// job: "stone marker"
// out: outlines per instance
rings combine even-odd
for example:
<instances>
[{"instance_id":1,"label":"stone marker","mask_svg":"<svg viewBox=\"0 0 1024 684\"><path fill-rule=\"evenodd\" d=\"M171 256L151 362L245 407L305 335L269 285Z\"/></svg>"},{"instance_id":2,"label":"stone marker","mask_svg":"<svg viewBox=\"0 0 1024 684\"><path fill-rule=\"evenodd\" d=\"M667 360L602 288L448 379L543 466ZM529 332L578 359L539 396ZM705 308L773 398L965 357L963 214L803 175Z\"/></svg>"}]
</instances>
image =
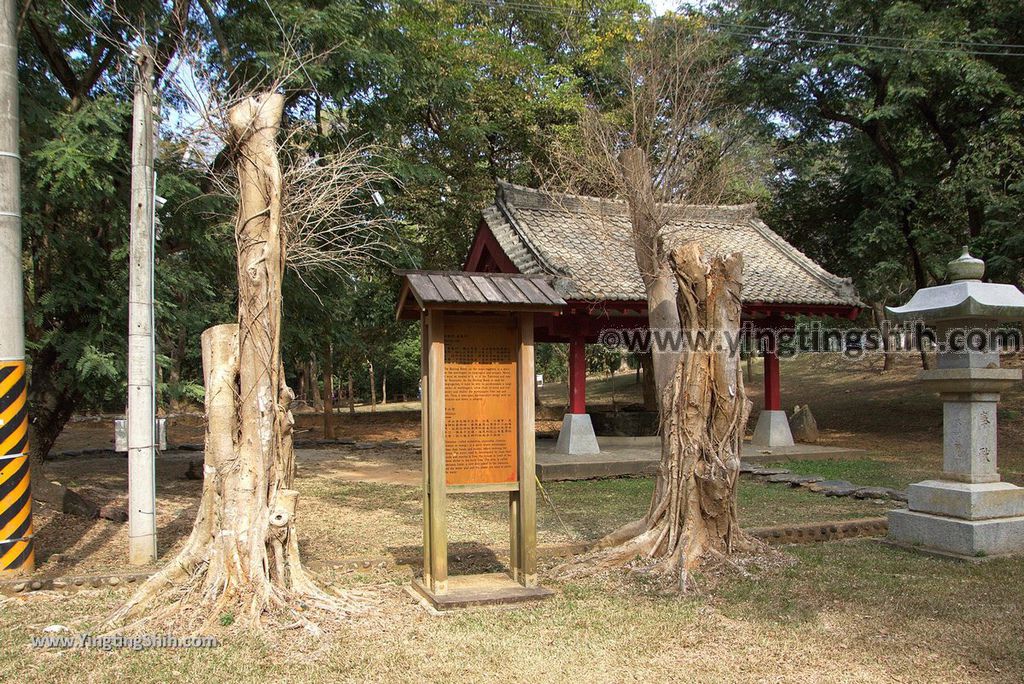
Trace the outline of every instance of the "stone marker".
<instances>
[{"instance_id":1,"label":"stone marker","mask_svg":"<svg viewBox=\"0 0 1024 684\"><path fill-rule=\"evenodd\" d=\"M889 512L889 541L964 558L1024 553L1024 489L1001 481L997 468L997 405L1002 391L1021 381L1021 370L1000 368L999 349L972 344L977 350L939 350L937 368L921 372L920 379L930 391L938 392L943 402L944 450L942 478L912 484L907 490L908 510ZM1024 293L1012 285L981 282L985 263L970 256L965 248L962 257L949 263L950 284L919 290L906 305L888 310L896 320L934 323L941 342L947 332L978 329L994 330L1001 322L1024 320Z\"/></svg>"},{"instance_id":2,"label":"stone marker","mask_svg":"<svg viewBox=\"0 0 1024 684\"><path fill-rule=\"evenodd\" d=\"M819 439L819 431L814 417L810 410L809 405L798 406L795 407L794 412L789 422L794 441L803 443L816 444Z\"/></svg>"}]
</instances>

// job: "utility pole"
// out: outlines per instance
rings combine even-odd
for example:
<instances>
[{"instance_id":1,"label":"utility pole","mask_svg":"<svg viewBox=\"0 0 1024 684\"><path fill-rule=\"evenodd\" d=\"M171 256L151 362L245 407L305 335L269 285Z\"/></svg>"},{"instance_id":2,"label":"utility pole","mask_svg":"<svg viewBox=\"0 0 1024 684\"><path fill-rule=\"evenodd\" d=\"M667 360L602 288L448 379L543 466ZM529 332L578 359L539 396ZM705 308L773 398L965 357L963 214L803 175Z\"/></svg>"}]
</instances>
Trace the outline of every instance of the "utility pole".
<instances>
[{"instance_id":1,"label":"utility pole","mask_svg":"<svg viewBox=\"0 0 1024 684\"><path fill-rule=\"evenodd\" d=\"M28 573L34 570L34 550L31 511L30 461L28 439L28 416L24 334L21 229L17 38L18 4L15 0L3 0L3 10L0 16L0 493L0 575Z\"/></svg>"},{"instance_id":2,"label":"utility pole","mask_svg":"<svg viewBox=\"0 0 1024 684\"><path fill-rule=\"evenodd\" d=\"M136 51L133 113L129 274L128 392L127 427L129 490L129 564L143 565L156 561L155 470L156 423L155 418L155 348L153 310L155 181L154 162L153 84L154 63L150 49L143 43Z\"/></svg>"}]
</instances>

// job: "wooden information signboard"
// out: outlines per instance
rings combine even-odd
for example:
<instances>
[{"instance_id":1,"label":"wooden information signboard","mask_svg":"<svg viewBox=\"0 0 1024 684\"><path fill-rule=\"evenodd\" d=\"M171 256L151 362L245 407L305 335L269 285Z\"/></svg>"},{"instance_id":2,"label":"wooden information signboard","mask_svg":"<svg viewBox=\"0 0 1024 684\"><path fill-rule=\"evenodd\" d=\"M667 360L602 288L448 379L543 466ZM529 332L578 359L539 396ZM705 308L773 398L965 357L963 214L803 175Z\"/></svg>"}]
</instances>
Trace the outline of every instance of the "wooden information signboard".
<instances>
[{"instance_id":1,"label":"wooden information signboard","mask_svg":"<svg viewBox=\"0 0 1024 684\"><path fill-rule=\"evenodd\" d=\"M540 276L422 272L408 272L399 305L399 315L419 314L421 322L422 411L424 543L423 576L412 581L412 589L438 609L539 599L552 594L536 584L536 499L534 389L534 313L554 314L565 306L565 301ZM446 508L448 495L497 491L508 495L510 536L509 573L448 577Z\"/></svg>"},{"instance_id":2,"label":"wooden information signboard","mask_svg":"<svg viewBox=\"0 0 1024 684\"><path fill-rule=\"evenodd\" d=\"M445 476L447 485L514 483L518 480L517 399L517 358L519 332L512 316L448 316L444 332L445 426Z\"/></svg>"}]
</instances>

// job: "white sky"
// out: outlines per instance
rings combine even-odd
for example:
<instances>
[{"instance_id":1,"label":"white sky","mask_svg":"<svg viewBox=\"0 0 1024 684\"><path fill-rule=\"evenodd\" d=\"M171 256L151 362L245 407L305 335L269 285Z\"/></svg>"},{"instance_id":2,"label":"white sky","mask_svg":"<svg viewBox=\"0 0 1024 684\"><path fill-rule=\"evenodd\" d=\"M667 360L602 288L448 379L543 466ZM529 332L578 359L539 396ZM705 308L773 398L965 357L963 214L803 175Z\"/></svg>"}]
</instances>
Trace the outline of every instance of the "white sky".
<instances>
[{"instance_id":1,"label":"white sky","mask_svg":"<svg viewBox=\"0 0 1024 684\"><path fill-rule=\"evenodd\" d=\"M680 0L647 0L648 4L651 6L655 13L659 15L669 10L674 10L680 4Z\"/></svg>"},{"instance_id":2,"label":"white sky","mask_svg":"<svg viewBox=\"0 0 1024 684\"><path fill-rule=\"evenodd\" d=\"M647 4L652 8L655 14L660 15L669 10L675 10L680 6L684 5L694 7L699 7L703 4L704 0L646 0Z\"/></svg>"}]
</instances>

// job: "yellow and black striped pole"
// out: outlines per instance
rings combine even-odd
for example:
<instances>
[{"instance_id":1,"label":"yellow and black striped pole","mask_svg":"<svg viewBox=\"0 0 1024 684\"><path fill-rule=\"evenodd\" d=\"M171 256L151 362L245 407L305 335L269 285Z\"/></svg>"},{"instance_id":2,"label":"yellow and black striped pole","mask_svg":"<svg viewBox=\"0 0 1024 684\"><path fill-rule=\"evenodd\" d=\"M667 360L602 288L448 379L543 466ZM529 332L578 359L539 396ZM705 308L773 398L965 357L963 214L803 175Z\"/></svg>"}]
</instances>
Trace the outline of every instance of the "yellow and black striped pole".
<instances>
[{"instance_id":1,"label":"yellow and black striped pole","mask_svg":"<svg viewBox=\"0 0 1024 684\"><path fill-rule=\"evenodd\" d=\"M28 428L27 391L24 361L0 361L0 574L26 573L34 570L34 554L31 511L32 501L30 482L30 463L28 449Z\"/></svg>"},{"instance_id":2,"label":"yellow and black striped pole","mask_svg":"<svg viewBox=\"0 0 1024 684\"><path fill-rule=\"evenodd\" d=\"M28 423L24 334L20 183L18 79L17 68L17 27L19 16L18 3L11 0L0 0L0 155L0 575L32 572L34 567L28 446Z\"/></svg>"}]
</instances>

